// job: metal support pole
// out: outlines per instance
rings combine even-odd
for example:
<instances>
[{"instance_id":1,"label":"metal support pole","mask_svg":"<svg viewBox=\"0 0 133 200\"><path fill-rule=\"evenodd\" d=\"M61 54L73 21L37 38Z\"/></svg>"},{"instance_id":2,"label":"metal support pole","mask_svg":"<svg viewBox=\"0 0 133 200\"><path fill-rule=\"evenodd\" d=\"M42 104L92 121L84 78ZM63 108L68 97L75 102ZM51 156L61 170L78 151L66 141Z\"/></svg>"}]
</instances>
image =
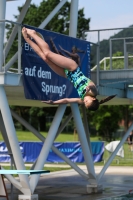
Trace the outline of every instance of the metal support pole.
<instances>
[{"instance_id":1,"label":"metal support pole","mask_svg":"<svg viewBox=\"0 0 133 200\"><path fill-rule=\"evenodd\" d=\"M17 51L11 59L10 59L8 63L6 63L4 71L7 72L10 67L12 66L17 59L18 57L18 53Z\"/></svg>"},{"instance_id":2,"label":"metal support pole","mask_svg":"<svg viewBox=\"0 0 133 200\"><path fill-rule=\"evenodd\" d=\"M11 183L17 188L21 191L22 187L19 181L18 181L11 175L7 174L3 175L8 179L10 183ZM1 169L4 170L6 170L2 167L1 165Z\"/></svg>"},{"instance_id":3,"label":"metal support pole","mask_svg":"<svg viewBox=\"0 0 133 200\"><path fill-rule=\"evenodd\" d=\"M52 144L51 150L52 148L52 151L58 155L60 157L69 165L83 177L86 179L88 179L88 175L82 170L74 163L66 156L53 145ZM38 138L43 142L45 142L46 138L42 135L33 127L25 120L13 111L11 109L12 116L17 120L30 131Z\"/></svg>"},{"instance_id":4,"label":"metal support pole","mask_svg":"<svg viewBox=\"0 0 133 200\"><path fill-rule=\"evenodd\" d=\"M5 142L6 146L7 147L9 152L11 152L11 149L10 144L8 139L7 134L3 120L1 113L0 111L0 130L3 138Z\"/></svg>"},{"instance_id":5,"label":"metal support pole","mask_svg":"<svg viewBox=\"0 0 133 200\"><path fill-rule=\"evenodd\" d=\"M92 151L90 139L89 126L88 128L87 115L85 105L81 105L83 114L83 119L85 131L86 136L89 147L91 154L92 156Z\"/></svg>"},{"instance_id":6,"label":"metal support pole","mask_svg":"<svg viewBox=\"0 0 133 200\"><path fill-rule=\"evenodd\" d=\"M99 77L100 63L100 31L98 31L98 40L97 53L97 86L99 86Z\"/></svg>"},{"instance_id":7,"label":"metal support pole","mask_svg":"<svg viewBox=\"0 0 133 200\"><path fill-rule=\"evenodd\" d=\"M16 134L13 122L10 111L8 103L5 92L3 86L0 85L0 98L1 96L0 105L1 112L5 126L7 134L10 144L12 152L14 156L15 163L17 167L17 169L20 169L25 170L25 168L21 153L18 142L16 135ZM29 189L30 188L28 180L28 176L26 175L20 175L20 181L22 185L22 187Z\"/></svg>"},{"instance_id":8,"label":"metal support pole","mask_svg":"<svg viewBox=\"0 0 133 200\"><path fill-rule=\"evenodd\" d=\"M18 72L20 75L21 71L21 50L22 52L21 43L21 26L18 26Z\"/></svg>"},{"instance_id":9,"label":"metal support pole","mask_svg":"<svg viewBox=\"0 0 133 200\"><path fill-rule=\"evenodd\" d=\"M78 106L79 105L75 103L71 103L71 107L75 123L77 131L78 132L81 144L83 153L85 159L85 163L86 163L89 175L89 180L91 184L96 184L96 177L94 169L94 165L92 157L90 151L87 141L87 138L86 138L84 129L80 114Z\"/></svg>"},{"instance_id":10,"label":"metal support pole","mask_svg":"<svg viewBox=\"0 0 133 200\"><path fill-rule=\"evenodd\" d=\"M3 59L4 61L3 56L3 50L4 38L5 24L4 22L0 22L0 73L2 71ZM0 20L1 20L5 19L6 5L6 0L0 0Z\"/></svg>"},{"instance_id":11,"label":"metal support pole","mask_svg":"<svg viewBox=\"0 0 133 200\"><path fill-rule=\"evenodd\" d=\"M53 121L48 133L47 137L45 141L39 156L35 167L34 169L36 170L38 169L42 169L45 163L50 150L54 140L56 134L61 121L66 108L66 104L62 105L60 105L57 110ZM37 175L33 175L30 180L30 184L32 192L33 193L37 184L38 180L40 175L36 174Z\"/></svg>"},{"instance_id":12,"label":"metal support pole","mask_svg":"<svg viewBox=\"0 0 133 200\"><path fill-rule=\"evenodd\" d=\"M111 39L109 40L110 46L110 70L112 70L112 40Z\"/></svg>"},{"instance_id":13,"label":"metal support pole","mask_svg":"<svg viewBox=\"0 0 133 200\"><path fill-rule=\"evenodd\" d=\"M126 39L124 39L124 69L127 69L128 65L127 67L127 61L128 59L127 54L126 43Z\"/></svg>"},{"instance_id":14,"label":"metal support pole","mask_svg":"<svg viewBox=\"0 0 133 200\"><path fill-rule=\"evenodd\" d=\"M104 59L104 70L106 70L106 56Z\"/></svg>"},{"instance_id":15,"label":"metal support pole","mask_svg":"<svg viewBox=\"0 0 133 200\"><path fill-rule=\"evenodd\" d=\"M53 10L47 17L40 25L40 26L38 27L43 29L50 21L55 15L56 13L57 15L57 13L61 8L67 1L68 0L64 0L60 1L60 2Z\"/></svg>"},{"instance_id":16,"label":"metal support pole","mask_svg":"<svg viewBox=\"0 0 133 200\"><path fill-rule=\"evenodd\" d=\"M0 111L0 128L2 135L3 138L5 143L8 150L8 152L11 152L7 154L10 155L11 162L10 163L10 169L13 169L13 165L14 161L13 155L11 149L7 135L5 127L1 113ZM11 200L13 200L13 185L11 182Z\"/></svg>"},{"instance_id":17,"label":"metal support pole","mask_svg":"<svg viewBox=\"0 0 133 200\"><path fill-rule=\"evenodd\" d=\"M78 17L78 4L79 0L71 0L70 16L70 20L69 31L69 36L76 37L77 33L77 29Z\"/></svg>"},{"instance_id":18,"label":"metal support pole","mask_svg":"<svg viewBox=\"0 0 133 200\"><path fill-rule=\"evenodd\" d=\"M13 154L12 153L8 153L10 156L10 169L13 170L13 163L14 165ZM13 195L14 197L13 192L13 184L11 182L11 200L13 200Z\"/></svg>"},{"instance_id":19,"label":"metal support pole","mask_svg":"<svg viewBox=\"0 0 133 200\"><path fill-rule=\"evenodd\" d=\"M10 49L17 34L18 30L18 25L15 25L13 29L9 39L6 45L4 50L5 52L5 58L6 58L8 53ZM18 17L17 21L18 23L22 23L23 20L28 9L31 2L31 0L26 0L24 5L19 16Z\"/></svg>"},{"instance_id":20,"label":"metal support pole","mask_svg":"<svg viewBox=\"0 0 133 200\"><path fill-rule=\"evenodd\" d=\"M126 67L127 65L126 69L130 68L127 66L129 66L128 59L128 52L126 52Z\"/></svg>"},{"instance_id":21,"label":"metal support pole","mask_svg":"<svg viewBox=\"0 0 133 200\"><path fill-rule=\"evenodd\" d=\"M18 191L19 189L23 194L27 194L29 195L31 194L27 192L26 189L27 188L23 188L20 182L15 179L17 178L15 178L11 175L7 174L3 175L8 179L9 182L13 184L17 189L18 187ZM2 167L1 165L1 169L4 170L6 170ZM11 198L11 200L12 200L12 199Z\"/></svg>"}]
</instances>

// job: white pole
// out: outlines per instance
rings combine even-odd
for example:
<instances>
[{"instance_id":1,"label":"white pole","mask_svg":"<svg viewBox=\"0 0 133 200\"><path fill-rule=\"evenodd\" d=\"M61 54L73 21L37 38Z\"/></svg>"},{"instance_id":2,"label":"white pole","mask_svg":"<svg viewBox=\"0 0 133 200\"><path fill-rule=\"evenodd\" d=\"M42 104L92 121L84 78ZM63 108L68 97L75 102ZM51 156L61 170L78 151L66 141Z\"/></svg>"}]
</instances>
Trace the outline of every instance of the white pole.
<instances>
[{"instance_id":1,"label":"white pole","mask_svg":"<svg viewBox=\"0 0 133 200\"><path fill-rule=\"evenodd\" d=\"M90 151L87 140L84 129L80 114L79 110L78 105L77 103L71 103L71 107L75 123L77 130L80 140L81 144L84 157L86 165L87 165L87 167L89 174L89 178L90 178L89 180L91 184L96 184L96 177L95 173L93 160Z\"/></svg>"},{"instance_id":2,"label":"white pole","mask_svg":"<svg viewBox=\"0 0 133 200\"><path fill-rule=\"evenodd\" d=\"M56 13L57 15L57 13L66 2L68 0L64 0L60 1L60 2L53 10L47 17L40 25L39 28L44 28L50 21L55 15Z\"/></svg>"},{"instance_id":3,"label":"white pole","mask_svg":"<svg viewBox=\"0 0 133 200\"><path fill-rule=\"evenodd\" d=\"M79 136L83 152L85 160L89 174L89 182L90 180L91 184L96 183L96 177L94 169L94 163L93 165L92 155L91 155L87 140L84 129L80 114L78 104L76 103L72 103L71 106L72 111L74 118L74 119ZM78 0L71 0L70 20L69 36L76 37L77 30L78 16Z\"/></svg>"},{"instance_id":4,"label":"white pole","mask_svg":"<svg viewBox=\"0 0 133 200\"><path fill-rule=\"evenodd\" d=\"M21 71L21 50L22 52L21 43L21 26L18 26L18 72L20 75Z\"/></svg>"},{"instance_id":5,"label":"white pole","mask_svg":"<svg viewBox=\"0 0 133 200\"><path fill-rule=\"evenodd\" d=\"M4 50L5 52L5 57L6 57L11 47L11 45L12 45L18 31L18 25L15 25L13 29L9 39L6 45ZM31 0L26 0L25 4L22 9L20 14L17 20L18 23L22 23L23 20L28 9L31 2Z\"/></svg>"},{"instance_id":6,"label":"white pole","mask_svg":"<svg viewBox=\"0 0 133 200\"><path fill-rule=\"evenodd\" d=\"M50 150L54 141L55 136L56 134L61 121L66 108L66 104L63 104L59 106L56 112L54 119L50 128L48 134L41 151L36 164L35 168L34 168L35 170L42 169L45 163ZM38 173L37 175L33 175L30 180L30 184L32 192L33 194L33 190L34 191L38 181L40 175Z\"/></svg>"},{"instance_id":7,"label":"white pole","mask_svg":"<svg viewBox=\"0 0 133 200\"><path fill-rule=\"evenodd\" d=\"M5 126L8 138L12 151L14 158L15 164L17 168L17 169L24 170L25 170L24 162L23 161L22 156L19 145L16 135L16 133L13 122L9 107L5 92L3 86L0 85L0 106L1 112ZM22 187L29 189L30 188L28 180L28 176L26 175L20 175L20 181L22 185Z\"/></svg>"},{"instance_id":8,"label":"white pole","mask_svg":"<svg viewBox=\"0 0 133 200\"><path fill-rule=\"evenodd\" d=\"M82 108L83 116L84 126L87 140L91 154L92 156L92 151L90 138L89 127L88 126L87 115L85 105L82 105L81 108Z\"/></svg>"},{"instance_id":9,"label":"white pole","mask_svg":"<svg viewBox=\"0 0 133 200\"><path fill-rule=\"evenodd\" d=\"M88 175L82 170L74 163L66 156L53 145L52 145L51 149L52 149L54 153L55 153L60 157L68 164L83 177L86 179L88 179ZM12 110L11 109L11 113L13 117L17 120L31 132L38 138L43 142L45 142L46 138L42 135L33 127L25 120Z\"/></svg>"},{"instance_id":10,"label":"white pole","mask_svg":"<svg viewBox=\"0 0 133 200\"><path fill-rule=\"evenodd\" d=\"M2 67L3 61L4 60L3 57L3 48L4 38L5 24L4 22L0 22L0 73L2 71ZM0 0L0 20L1 20L5 19L6 5L6 0Z\"/></svg>"},{"instance_id":11,"label":"white pole","mask_svg":"<svg viewBox=\"0 0 133 200\"><path fill-rule=\"evenodd\" d=\"M16 52L9 61L10 62L6 63L4 70L6 73L10 67L14 64L18 57L18 52Z\"/></svg>"},{"instance_id":12,"label":"white pole","mask_svg":"<svg viewBox=\"0 0 133 200\"><path fill-rule=\"evenodd\" d=\"M76 37L77 33L77 29L78 17L78 4L79 0L71 0L71 4L70 15L70 19L69 32L69 36Z\"/></svg>"}]
</instances>

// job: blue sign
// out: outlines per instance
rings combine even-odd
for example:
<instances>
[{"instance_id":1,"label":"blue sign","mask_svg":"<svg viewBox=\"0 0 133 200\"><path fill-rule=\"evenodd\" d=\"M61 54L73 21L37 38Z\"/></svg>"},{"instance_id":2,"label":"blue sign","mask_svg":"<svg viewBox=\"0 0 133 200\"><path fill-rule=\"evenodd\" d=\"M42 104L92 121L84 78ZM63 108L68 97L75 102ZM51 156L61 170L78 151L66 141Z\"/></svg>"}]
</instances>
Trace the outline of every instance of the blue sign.
<instances>
[{"instance_id":1,"label":"blue sign","mask_svg":"<svg viewBox=\"0 0 133 200\"><path fill-rule=\"evenodd\" d=\"M85 162L81 146L80 142L67 142L63 143L59 142L54 142L54 144L53 145L61 152L69 158L72 162L76 162L81 163ZM23 158L24 162L35 162L39 155L44 143L42 142L20 142L19 144ZM92 153L93 155L93 160L94 162L98 162L102 161L102 159L104 151L104 142L91 142ZM10 156L7 148L4 142L0 142L0 162L10 162ZM65 162L61 158L52 151L52 149L51 149L47 158L46 162L56 163Z\"/></svg>"},{"instance_id":2,"label":"blue sign","mask_svg":"<svg viewBox=\"0 0 133 200\"><path fill-rule=\"evenodd\" d=\"M78 94L76 90L70 82L69 80L58 75L53 71L51 69L34 51L29 45L30 44L26 43L23 39L22 57L23 77L24 90L25 96L28 99L39 100L54 100L52 101L58 100L64 98L79 98ZM86 77L90 78L90 43L86 41L70 37L53 32L36 28L31 27L26 25L25 27L33 29L40 34L43 39L49 44L51 51L58 53L62 55L70 58L76 61ZM72 50L75 49L75 54L74 56Z\"/></svg>"}]
</instances>

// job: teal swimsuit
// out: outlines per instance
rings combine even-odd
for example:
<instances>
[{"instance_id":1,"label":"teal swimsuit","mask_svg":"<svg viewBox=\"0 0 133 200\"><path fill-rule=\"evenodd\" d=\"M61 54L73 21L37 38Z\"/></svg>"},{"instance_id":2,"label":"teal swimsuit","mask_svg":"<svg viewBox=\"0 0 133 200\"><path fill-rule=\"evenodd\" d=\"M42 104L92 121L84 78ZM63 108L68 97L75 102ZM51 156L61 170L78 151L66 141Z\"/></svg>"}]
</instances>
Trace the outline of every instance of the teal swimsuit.
<instances>
[{"instance_id":1,"label":"teal swimsuit","mask_svg":"<svg viewBox=\"0 0 133 200\"><path fill-rule=\"evenodd\" d=\"M68 79L69 80L70 80L72 84L73 84L77 91L80 98L83 99L87 91L86 92L86 88L91 81L89 78L85 77L83 73L82 72L79 67L77 69L73 71L69 71L65 69L65 73Z\"/></svg>"}]
</instances>

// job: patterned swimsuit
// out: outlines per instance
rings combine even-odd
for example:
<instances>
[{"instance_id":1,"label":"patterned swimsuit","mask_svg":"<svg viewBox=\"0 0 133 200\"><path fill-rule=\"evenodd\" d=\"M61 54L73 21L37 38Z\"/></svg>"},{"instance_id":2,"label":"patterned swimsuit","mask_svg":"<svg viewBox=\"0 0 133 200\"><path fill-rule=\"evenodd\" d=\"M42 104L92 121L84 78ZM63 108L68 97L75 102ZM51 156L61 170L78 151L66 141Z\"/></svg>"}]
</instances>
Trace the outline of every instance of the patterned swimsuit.
<instances>
[{"instance_id":1,"label":"patterned swimsuit","mask_svg":"<svg viewBox=\"0 0 133 200\"><path fill-rule=\"evenodd\" d=\"M80 98L83 99L86 93L86 86L88 86L88 85L91 81L89 78L85 77L83 73L82 72L79 67L77 69L73 71L69 71L65 69L65 73L68 79L69 80L70 80L72 84L73 84L76 89L78 93Z\"/></svg>"}]
</instances>

